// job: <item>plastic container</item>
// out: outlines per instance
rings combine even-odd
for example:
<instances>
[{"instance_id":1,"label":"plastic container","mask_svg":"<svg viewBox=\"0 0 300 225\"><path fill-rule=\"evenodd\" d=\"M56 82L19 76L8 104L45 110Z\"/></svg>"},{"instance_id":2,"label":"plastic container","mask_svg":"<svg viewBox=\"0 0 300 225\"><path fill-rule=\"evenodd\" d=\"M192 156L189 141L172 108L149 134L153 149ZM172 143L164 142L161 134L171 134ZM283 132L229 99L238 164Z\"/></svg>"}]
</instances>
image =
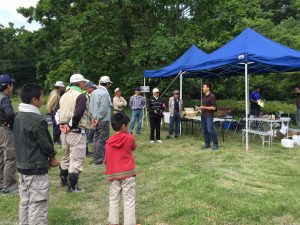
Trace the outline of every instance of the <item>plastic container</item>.
<instances>
[{"instance_id":1,"label":"plastic container","mask_svg":"<svg viewBox=\"0 0 300 225\"><path fill-rule=\"evenodd\" d=\"M285 148L293 148L294 146L294 141L286 138L285 138L281 140L281 145Z\"/></svg>"},{"instance_id":2,"label":"plastic container","mask_svg":"<svg viewBox=\"0 0 300 225\"><path fill-rule=\"evenodd\" d=\"M294 135L293 134L292 139L294 143L295 144L299 145L300 144L299 135Z\"/></svg>"},{"instance_id":3,"label":"plastic container","mask_svg":"<svg viewBox=\"0 0 300 225\"><path fill-rule=\"evenodd\" d=\"M229 121L225 121L224 124L224 129L233 130L233 123Z\"/></svg>"}]
</instances>

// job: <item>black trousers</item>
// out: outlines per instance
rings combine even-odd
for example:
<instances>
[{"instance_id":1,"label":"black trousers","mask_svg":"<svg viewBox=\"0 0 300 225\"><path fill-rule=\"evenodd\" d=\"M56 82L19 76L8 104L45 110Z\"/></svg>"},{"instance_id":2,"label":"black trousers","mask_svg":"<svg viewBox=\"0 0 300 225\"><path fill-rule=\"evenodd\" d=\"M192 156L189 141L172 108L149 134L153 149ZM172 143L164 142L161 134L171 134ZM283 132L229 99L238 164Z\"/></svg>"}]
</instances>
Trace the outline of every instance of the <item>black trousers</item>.
<instances>
[{"instance_id":1,"label":"black trousers","mask_svg":"<svg viewBox=\"0 0 300 225\"><path fill-rule=\"evenodd\" d=\"M161 120L160 116L159 118L154 117L150 117L150 130L151 128L150 138L151 142L153 140L155 140L154 137L154 133L156 130L156 140L161 140L160 139L160 130Z\"/></svg>"},{"instance_id":2,"label":"black trousers","mask_svg":"<svg viewBox=\"0 0 300 225\"><path fill-rule=\"evenodd\" d=\"M255 117L259 117L260 112L261 110L259 105L255 103L251 103L251 114L255 116Z\"/></svg>"}]
</instances>

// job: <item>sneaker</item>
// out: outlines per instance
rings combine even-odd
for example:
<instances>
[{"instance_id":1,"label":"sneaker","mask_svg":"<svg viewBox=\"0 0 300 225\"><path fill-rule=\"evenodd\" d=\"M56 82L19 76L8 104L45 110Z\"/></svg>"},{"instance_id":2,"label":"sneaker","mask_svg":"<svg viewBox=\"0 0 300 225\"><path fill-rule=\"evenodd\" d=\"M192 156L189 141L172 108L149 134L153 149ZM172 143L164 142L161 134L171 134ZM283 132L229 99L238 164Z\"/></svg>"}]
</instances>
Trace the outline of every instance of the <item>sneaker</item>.
<instances>
[{"instance_id":1,"label":"sneaker","mask_svg":"<svg viewBox=\"0 0 300 225\"><path fill-rule=\"evenodd\" d=\"M209 149L211 147L209 146L205 145L200 148L204 150L205 149Z\"/></svg>"},{"instance_id":2,"label":"sneaker","mask_svg":"<svg viewBox=\"0 0 300 225\"><path fill-rule=\"evenodd\" d=\"M151 140L150 143L153 144L154 142L154 140Z\"/></svg>"},{"instance_id":3,"label":"sneaker","mask_svg":"<svg viewBox=\"0 0 300 225\"><path fill-rule=\"evenodd\" d=\"M92 162L92 166L94 167L98 167L102 165L102 163L96 163Z\"/></svg>"},{"instance_id":4,"label":"sneaker","mask_svg":"<svg viewBox=\"0 0 300 225\"><path fill-rule=\"evenodd\" d=\"M77 193L82 192L84 191L82 190L81 190L77 185L73 188L69 186L68 187L67 192Z\"/></svg>"},{"instance_id":5,"label":"sneaker","mask_svg":"<svg viewBox=\"0 0 300 225\"><path fill-rule=\"evenodd\" d=\"M2 189L1 194L4 195L11 195L18 194L19 193L19 189L8 190L6 189Z\"/></svg>"},{"instance_id":6,"label":"sneaker","mask_svg":"<svg viewBox=\"0 0 300 225\"><path fill-rule=\"evenodd\" d=\"M163 143L163 141L159 140L156 141L159 143Z\"/></svg>"},{"instance_id":7,"label":"sneaker","mask_svg":"<svg viewBox=\"0 0 300 225\"><path fill-rule=\"evenodd\" d=\"M211 149L214 150L219 150L219 146L217 145L213 145L215 146Z\"/></svg>"}]
</instances>

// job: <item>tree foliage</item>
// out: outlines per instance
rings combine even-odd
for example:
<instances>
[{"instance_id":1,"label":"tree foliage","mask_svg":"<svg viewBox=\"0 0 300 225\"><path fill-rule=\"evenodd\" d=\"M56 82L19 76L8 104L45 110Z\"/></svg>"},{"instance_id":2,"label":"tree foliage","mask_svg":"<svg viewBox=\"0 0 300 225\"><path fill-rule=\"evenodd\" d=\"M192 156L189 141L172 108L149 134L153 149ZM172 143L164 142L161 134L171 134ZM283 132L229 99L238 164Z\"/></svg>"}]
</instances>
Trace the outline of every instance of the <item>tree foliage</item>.
<instances>
[{"instance_id":1,"label":"tree foliage","mask_svg":"<svg viewBox=\"0 0 300 225\"><path fill-rule=\"evenodd\" d=\"M67 82L70 75L74 72L80 72L96 83L101 75L107 75L128 94L132 93L132 87L143 84L143 70L160 68L172 62L187 50L193 43L209 53L225 44L247 27L251 27L266 36L287 46L300 50L300 3L296 0L254 0L250 1L238 0L187 0L183 1L173 0L84 0L40 0L35 7L17 9L29 22L35 20L41 24L42 28L32 33L28 32L23 29L15 29L12 25L8 28L0 27L0 48L3 53L0 57L1 62L0 69L9 71L19 64L34 64L36 68L36 78L49 89L56 78ZM290 75L285 75L251 76L251 85L259 85L263 87L265 99L274 100L291 100L293 96L291 88L300 83L300 75L295 73ZM211 80L219 98L229 98L244 99L243 89L244 82L242 77ZM184 81L184 93L191 98L199 97L200 82L196 79ZM171 80L151 79L148 83L153 87L158 85L161 89L165 89ZM178 88L176 81L171 88Z\"/></svg>"}]
</instances>

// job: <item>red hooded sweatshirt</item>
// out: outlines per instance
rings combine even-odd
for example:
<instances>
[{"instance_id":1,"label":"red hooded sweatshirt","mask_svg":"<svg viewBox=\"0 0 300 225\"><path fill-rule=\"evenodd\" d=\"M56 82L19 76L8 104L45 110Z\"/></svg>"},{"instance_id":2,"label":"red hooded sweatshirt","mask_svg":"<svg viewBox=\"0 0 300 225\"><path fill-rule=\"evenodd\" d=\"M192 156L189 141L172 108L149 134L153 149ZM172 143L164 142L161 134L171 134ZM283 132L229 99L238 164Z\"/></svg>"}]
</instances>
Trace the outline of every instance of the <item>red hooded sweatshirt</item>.
<instances>
[{"instance_id":1,"label":"red hooded sweatshirt","mask_svg":"<svg viewBox=\"0 0 300 225\"><path fill-rule=\"evenodd\" d=\"M115 180L119 180L131 177L136 176L135 165L134 158L132 152L135 150L136 146L133 135L126 133L120 133L118 132L112 136L107 140L106 145L106 157L105 161L106 167L106 173L105 173L107 177L110 181Z\"/></svg>"}]
</instances>

